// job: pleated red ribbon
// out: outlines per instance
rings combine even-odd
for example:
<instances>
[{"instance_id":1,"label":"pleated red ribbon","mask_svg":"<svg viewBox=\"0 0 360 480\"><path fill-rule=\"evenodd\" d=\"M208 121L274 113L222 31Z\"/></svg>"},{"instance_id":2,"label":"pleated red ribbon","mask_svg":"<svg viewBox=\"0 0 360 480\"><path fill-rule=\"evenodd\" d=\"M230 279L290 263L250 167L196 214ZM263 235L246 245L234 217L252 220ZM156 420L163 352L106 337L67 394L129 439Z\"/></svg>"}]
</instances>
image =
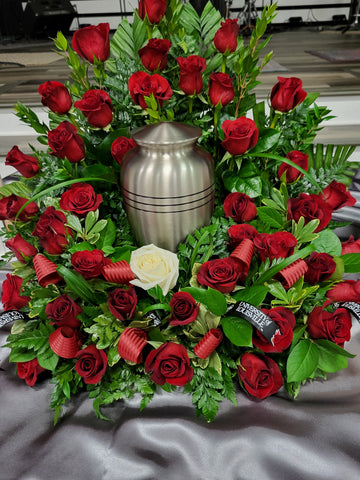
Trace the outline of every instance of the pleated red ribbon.
<instances>
[{"instance_id":1,"label":"pleated red ribbon","mask_svg":"<svg viewBox=\"0 0 360 480\"><path fill-rule=\"evenodd\" d=\"M276 277L283 285L285 289L289 289L293 285L308 271L308 267L305 261L300 258L293 263L288 266L279 272Z\"/></svg>"},{"instance_id":2,"label":"pleated red ribbon","mask_svg":"<svg viewBox=\"0 0 360 480\"><path fill-rule=\"evenodd\" d=\"M223 337L223 333L218 329L214 328L209 330L205 335L198 343L194 348L194 353L200 358L205 359L219 346L221 342Z\"/></svg>"},{"instance_id":3,"label":"pleated red ribbon","mask_svg":"<svg viewBox=\"0 0 360 480\"><path fill-rule=\"evenodd\" d=\"M60 327L50 334L49 339L49 345L52 350L60 357L68 359L74 358L81 346L81 342L76 331L69 327Z\"/></svg>"},{"instance_id":4,"label":"pleated red ribbon","mask_svg":"<svg viewBox=\"0 0 360 480\"><path fill-rule=\"evenodd\" d=\"M147 334L143 330L136 328L126 328L122 333L119 340L118 345L118 352L121 357L126 360L137 364L142 362L142 352L147 342Z\"/></svg>"},{"instance_id":5,"label":"pleated red ribbon","mask_svg":"<svg viewBox=\"0 0 360 480\"><path fill-rule=\"evenodd\" d=\"M38 281L41 287L45 287L50 284L55 284L59 282L63 278L56 272L57 265L43 255L42 254L38 254L33 258L33 262Z\"/></svg>"},{"instance_id":6,"label":"pleated red ribbon","mask_svg":"<svg viewBox=\"0 0 360 480\"><path fill-rule=\"evenodd\" d=\"M120 261L116 262L103 266L102 273L105 279L110 282L120 284L128 284L132 279L133 281L135 277L131 269L129 264L125 259Z\"/></svg>"},{"instance_id":7,"label":"pleated red ribbon","mask_svg":"<svg viewBox=\"0 0 360 480\"><path fill-rule=\"evenodd\" d=\"M254 246L253 242L249 239L245 238L241 242L233 251L230 255L230 257L233 257L240 261L245 265L246 269L247 270L248 270L250 265L254 250Z\"/></svg>"}]
</instances>

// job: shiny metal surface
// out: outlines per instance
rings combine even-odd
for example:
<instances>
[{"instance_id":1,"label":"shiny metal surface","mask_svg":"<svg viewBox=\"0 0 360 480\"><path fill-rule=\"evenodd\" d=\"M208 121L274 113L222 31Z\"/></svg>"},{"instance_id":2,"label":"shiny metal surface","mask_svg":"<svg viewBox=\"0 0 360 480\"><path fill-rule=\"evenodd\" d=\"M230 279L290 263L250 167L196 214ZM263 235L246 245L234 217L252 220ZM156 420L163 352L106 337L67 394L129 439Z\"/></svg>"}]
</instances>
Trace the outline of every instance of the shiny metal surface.
<instances>
[{"instance_id":1,"label":"shiny metal surface","mask_svg":"<svg viewBox=\"0 0 360 480\"><path fill-rule=\"evenodd\" d=\"M195 145L197 139L201 134L201 130L195 127L174 122L165 122L154 125L149 125L133 133L132 137L138 146L126 154L121 166L121 181L125 208L137 241L139 245L153 244L175 252L179 243L185 239L187 235L210 221L214 203L214 173L213 161L210 155Z\"/></svg>"}]
</instances>

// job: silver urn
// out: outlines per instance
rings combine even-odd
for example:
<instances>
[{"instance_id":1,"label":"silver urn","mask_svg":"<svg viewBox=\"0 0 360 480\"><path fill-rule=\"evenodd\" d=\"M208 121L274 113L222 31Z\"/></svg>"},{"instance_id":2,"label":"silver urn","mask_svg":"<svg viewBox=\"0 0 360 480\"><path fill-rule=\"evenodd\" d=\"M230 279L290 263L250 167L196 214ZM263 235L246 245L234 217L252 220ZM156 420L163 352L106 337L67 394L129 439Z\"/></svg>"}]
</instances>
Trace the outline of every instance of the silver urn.
<instances>
[{"instance_id":1,"label":"silver urn","mask_svg":"<svg viewBox=\"0 0 360 480\"><path fill-rule=\"evenodd\" d=\"M215 190L213 160L209 153L195 145L202 132L200 128L175 122L164 122L146 126L133 132L132 137L137 146L126 154L121 165L121 182L124 206L132 229L139 245L152 244L171 251L176 251L179 243L184 240L189 233L209 223L213 211Z\"/></svg>"}]
</instances>

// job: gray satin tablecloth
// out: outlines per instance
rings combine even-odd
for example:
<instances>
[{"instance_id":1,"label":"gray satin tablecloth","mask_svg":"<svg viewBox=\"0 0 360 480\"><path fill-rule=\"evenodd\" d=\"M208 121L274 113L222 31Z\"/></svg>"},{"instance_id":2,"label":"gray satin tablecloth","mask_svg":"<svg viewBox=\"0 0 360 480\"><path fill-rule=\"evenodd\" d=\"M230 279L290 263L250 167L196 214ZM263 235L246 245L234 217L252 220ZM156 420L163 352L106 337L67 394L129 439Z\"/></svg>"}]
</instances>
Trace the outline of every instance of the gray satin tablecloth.
<instances>
[{"instance_id":1,"label":"gray satin tablecloth","mask_svg":"<svg viewBox=\"0 0 360 480\"><path fill-rule=\"evenodd\" d=\"M15 366L8 362L9 349L3 348L0 352L0 405L1 409L0 432L0 480L183 480L360 480L360 356L350 360L348 369L329 375L328 382L318 381L304 386L296 402L278 395L261 402L250 400L243 392L238 393L238 408L224 401L218 415L212 425L196 418L190 396L179 394L159 393L142 413L138 412L139 398L107 408L105 414L113 418L114 422L98 421L92 411L92 404L85 394L71 402L57 428L52 425L53 417L49 405L52 386L46 381L29 388L15 374ZM354 321L351 341L345 346L353 353L360 353L360 325ZM2 346L9 331L6 327L0 333Z\"/></svg>"}]
</instances>

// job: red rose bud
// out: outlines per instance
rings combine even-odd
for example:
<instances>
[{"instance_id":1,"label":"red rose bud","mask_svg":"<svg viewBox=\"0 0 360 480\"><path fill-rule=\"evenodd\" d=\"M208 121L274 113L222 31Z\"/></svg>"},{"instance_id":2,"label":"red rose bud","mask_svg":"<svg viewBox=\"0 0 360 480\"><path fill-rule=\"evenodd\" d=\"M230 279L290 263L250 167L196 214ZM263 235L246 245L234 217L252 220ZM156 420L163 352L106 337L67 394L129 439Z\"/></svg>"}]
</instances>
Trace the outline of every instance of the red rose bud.
<instances>
[{"instance_id":1,"label":"red rose bud","mask_svg":"<svg viewBox=\"0 0 360 480\"><path fill-rule=\"evenodd\" d=\"M0 220L13 220L17 219L23 221L27 221L34 217L38 213L39 209L35 202L31 202L22 210L17 217L18 212L23 205L28 201L28 199L20 197L14 194L9 195L11 196L4 197L0 199Z\"/></svg>"},{"instance_id":2,"label":"red rose bud","mask_svg":"<svg viewBox=\"0 0 360 480\"><path fill-rule=\"evenodd\" d=\"M191 55L186 58L182 57L178 57L177 61L180 67L179 87L185 94L190 95L195 95L201 92L203 87L203 83L202 72L204 72L206 68L206 63L205 59L199 56L195 55Z\"/></svg>"},{"instance_id":3,"label":"red rose bud","mask_svg":"<svg viewBox=\"0 0 360 480\"><path fill-rule=\"evenodd\" d=\"M304 175L300 171L284 162L280 166L278 170L278 178L280 179L286 171L286 176L285 178L287 183L293 183ZM300 167L307 172L309 163L308 160L308 155L303 153L295 150L288 153L285 158L287 158Z\"/></svg>"},{"instance_id":4,"label":"red rose bud","mask_svg":"<svg viewBox=\"0 0 360 480\"><path fill-rule=\"evenodd\" d=\"M149 40L147 44L142 48L138 52L142 63L145 68L150 71L153 72L157 70L161 71L165 69L167 65L167 55L169 51L172 44L169 40L165 39L159 39L155 38Z\"/></svg>"},{"instance_id":5,"label":"red rose bud","mask_svg":"<svg viewBox=\"0 0 360 480\"><path fill-rule=\"evenodd\" d=\"M41 254L37 254L34 258L33 261L36 274L39 285L44 288L50 284L55 284L62 280L62 278L57 272L57 265L53 262Z\"/></svg>"},{"instance_id":6,"label":"red rose bud","mask_svg":"<svg viewBox=\"0 0 360 480\"><path fill-rule=\"evenodd\" d=\"M279 368L276 362L270 358L264 355L256 355L252 353L244 353L240 359L240 364L238 368L238 376L245 390L251 395L259 399L263 399L276 393L283 386L283 379Z\"/></svg>"},{"instance_id":7,"label":"red rose bud","mask_svg":"<svg viewBox=\"0 0 360 480\"><path fill-rule=\"evenodd\" d=\"M323 191L327 203L333 210L337 210L345 206L352 207L356 202L356 200L350 193L347 189L346 185L335 180L333 180Z\"/></svg>"},{"instance_id":8,"label":"red rose bud","mask_svg":"<svg viewBox=\"0 0 360 480\"><path fill-rule=\"evenodd\" d=\"M85 384L96 384L100 382L107 368L108 358L104 350L97 349L96 345L89 345L84 349L78 352L76 356L79 357L75 365L75 369L78 374L82 377Z\"/></svg>"},{"instance_id":9,"label":"red rose bud","mask_svg":"<svg viewBox=\"0 0 360 480\"><path fill-rule=\"evenodd\" d=\"M72 103L72 99L70 94L67 88L61 83L57 81L47 81L38 87L38 93L42 96L41 101L44 106L48 107L51 111L56 113L60 115L65 114L71 109Z\"/></svg>"},{"instance_id":10,"label":"red rose bud","mask_svg":"<svg viewBox=\"0 0 360 480\"><path fill-rule=\"evenodd\" d=\"M109 23L101 23L96 26L88 26L75 31L72 41L72 46L76 53L90 62L90 63L94 63L94 57L103 62L108 59L110 52L110 46L109 35L110 27Z\"/></svg>"},{"instance_id":11,"label":"red rose bud","mask_svg":"<svg viewBox=\"0 0 360 480\"><path fill-rule=\"evenodd\" d=\"M99 277L102 273L102 269L107 263L111 263L111 260L105 257L103 251L98 249L79 251L72 254L71 259L71 263L76 271L82 275L85 279L89 279Z\"/></svg>"},{"instance_id":12,"label":"red rose bud","mask_svg":"<svg viewBox=\"0 0 360 480\"><path fill-rule=\"evenodd\" d=\"M278 77L278 82L272 89L270 97L271 103L272 108L283 113L287 113L305 100L307 93L302 88L302 82L300 79L293 77L290 78Z\"/></svg>"},{"instance_id":13,"label":"red rose bud","mask_svg":"<svg viewBox=\"0 0 360 480\"><path fill-rule=\"evenodd\" d=\"M343 255L351 253L360 253L360 239L355 240L353 235L350 235L347 241L342 242L342 255Z\"/></svg>"},{"instance_id":14,"label":"red rose bud","mask_svg":"<svg viewBox=\"0 0 360 480\"><path fill-rule=\"evenodd\" d=\"M209 330L206 334L198 343L194 348L194 352L199 358L206 359L220 344L222 340L223 336L221 330L214 328Z\"/></svg>"},{"instance_id":15,"label":"red rose bud","mask_svg":"<svg viewBox=\"0 0 360 480\"><path fill-rule=\"evenodd\" d=\"M326 293L326 296L331 300L326 303L336 302L355 302L360 303L360 280L355 281L353 280L347 280L337 284Z\"/></svg>"},{"instance_id":16,"label":"red rose bud","mask_svg":"<svg viewBox=\"0 0 360 480\"><path fill-rule=\"evenodd\" d=\"M321 221L315 231L315 232L319 232L327 227L331 219L332 213L332 208L320 195L302 193L296 198L292 198L287 201L288 209L288 220L295 220L295 223L299 221L300 217L304 217L306 225L311 220L317 219Z\"/></svg>"},{"instance_id":17,"label":"red rose bud","mask_svg":"<svg viewBox=\"0 0 360 480\"><path fill-rule=\"evenodd\" d=\"M267 353L279 353L284 351L291 345L293 337L293 330L296 324L296 319L294 314L289 309L282 307L277 307L270 309L261 309L261 311L271 318L278 328L277 332L270 343L258 329L254 329L253 334L253 344L264 352Z\"/></svg>"},{"instance_id":18,"label":"red rose bud","mask_svg":"<svg viewBox=\"0 0 360 480\"><path fill-rule=\"evenodd\" d=\"M15 146L7 153L6 158L5 165L14 167L18 172L26 178L31 178L35 176L38 172L40 168L39 163L36 157L27 155L21 152L17 146Z\"/></svg>"},{"instance_id":19,"label":"red rose bud","mask_svg":"<svg viewBox=\"0 0 360 480\"><path fill-rule=\"evenodd\" d=\"M165 14L167 5L167 0L139 0L139 4L138 11L139 17L144 21L146 16L150 24L157 24L161 21Z\"/></svg>"},{"instance_id":20,"label":"red rose bud","mask_svg":"<svg viewBox=\"0 0 360 480\"><path fill-rule=\"evenodd\" d=\"M137 298L136 293L134 287L131 287L127 290L118 288L109 292L108 297L108 305L111 313L118 319L122 321L125 321L132 318L134 314L137 303Z\"/></svg>"},{"instance_id":21,"label":"red rose bud","mask_svg":"<svg viewBox=\"0 0 360 480\"><path fill-rule=\"evenodd\" d=\"M21 295L21 292L23 280L22 278L16 275L6 274L6 278L3 282L2 287L2 300L4 311L15 310L19 310L28 304L31 298L30 297Z\"/></svg>"},{"instance_id":22,"label":"red rose bud","mask_svg":"<svg viewBox=\"0 0 360 480\"><path fill-rule=\"evenodd\" d=\"M221 26L215 34L214 39L214 43L215 47L219 52L223 53L230 53L235 52L237 48L239 31L239 27L237 19L228 19L221 23Z\"/></svg>"},{"instance_id":23,"label":"red rose bud","mask_svg":"<svg viewBox=\"0 0 360 480\"><path fill-rule=\"evenodd\" d=\"M185 346L171 342L163 344L157 349L150 352L145 361L145 372L151 374L151 380L159 385L164 385L166 382L172 385L183 386L192 380L194 373L194 369L190 366L190 362Z\"/></svg>"},{"instance_id":24,"label":"red rose bud","mask_svg":"<svg viewBox=\"0 0 360 480\"><path fill-rule=\"evenodd\" d=\"M172 309L172 314L168 321L172 325L186 325L194 321L198 315L200 306L189 293L185 292L176 292L172 297L169 304Z\"/></svg>"},{"instance_id":25,"label":"red rose bud","mask_svg":"<svg viewBox=\"0 0 360 480\"><path fill-rule=\"evenodd\" d=\"M110 97L104 90L96 89L86 91L81 100L75 102L74 106L80 110L86 117L90 125L95 128L104 128L111 123L113 114L112 111L112 103Z\"/></svg>"},{"instance_id":26,"label":"red rose bud","mask_svg":"<svg viewBox=\"0 0 360 480\"><path fill-rule=\"evenodd\" d=\"M279 272L276 277L283 285L285 289L289 289L293 285L304 275L307 273L308 267L305 261L300 258L293 263Z\"/></svg>"},{"instance_id":27,"label":"red rose bud","mask_svg":"<svg viewBox=\"0 0 360 480\"><path fill-rule=\"evenodd\" d=\"M35 359L25 362L17 362L17 371L19 378L23 379L28 386L33 387L37 380L38 375L46 370L39 365L37 358L33 358Z\"/></svg>"},{"instance_id":28,"label":"red rose bud","mask_svg":"<svg viewBox=\"0 0 360 480\"><path fill-rule=\"evenodd\" d=\"M71 163L75 163L79 162L85 158L85 149L84 142L78 134L74 125L67 121L62 121L57 128L48 132L48 142L53 154L63 159L67 158Z\"/></svg>"},{"instance_id":29,"label":"red rose bud","mask_svg":"<svg viewBox=\"0 0 360 480\"><path fill-rule=\"evenodd\" d=\"M305 275L304 280L309 283L313 285L323 282L327 280L331 277L334 272L336 268L336 263L331 255L326 253L322 253L312 252L310 256L305 259L308 269Z\"/></svg>"},{"instance_id":30,"label":"red rose bud","mask_svg":"<svg viewBox=\"0 0 360 480\"><path fill-rule=\"evenodd\" d=\"M237 222L246 222L250 221L255 218L257 214L257 210L254 202L252 198L247 195L243 193L233 192L228 194L224 201L224 212L226 217L230 217Z\"/></svg>"},{"instance_id":31,"label":"red rose bud","mask_svg":"<svg viewBox=\"0 0 360 480\"><path fill-rule=\"evenodd\" d=\"M235 120L225 120L222 125L225 136L222 146L232 155L241 155L255 146L259 137L259 131L254 121L245 117L240 117Z\"/></svg>"},{"instance_id":32,"label":"red rose bud","mask_svg":"<svg viewBox=\"0 0 360 480\"><path fill-rule=\"evenodd\" d=\"M199 283L220 291L222 293L229 293L233 291L243 271L239 263L235 258L228 257L223 259L216 259L208 261L201 265L200 269L197 275L197 279Z\"/></svg>"},{"instance_id":33,"label":"red rose bud","mask_svg":"<svg viewBox=\"0 0 360 480\"><path fill-rule=\"evenodd\" d=\"M242 240L242 241L234 250L230 255L231 258L235 258L239 261L240 261L243 266L244 270L248 271L250 265L254 250L254 246L253 242L249 239L246 238Z\"/></svg>"},{"instance_id":34,"label":"red rose bud","mask_svg":"<svg viewBox=\"0 0 360 480\"><path fill-rule=\"evenodd\" d=\"M144 96L148 97L152 95L161 107L165 101L170 99L172 95L172 91L169 83L165 78L158 74L150 75L143 71L139 71L131 75L128 83L130 94L135 104L139 105L144 109L148 109Z\"/></svg>"},{"instance_id":35,"label":"red rose bud","mask_svg":"<svg viewBox=\"0 0 360 480\"><path fill-rule=\"evenodd\" d=\"M297 244L297 241L294 235L289 232L282 231L271 234L264 233L258 234L254 240L254 244L257 250L258 255L261 262L264 262L268 257L271 261L276 258L285 258L290 256L294 253L294 249Z\"/></svg>"},{"instance_id":36,"label":"red rose bud","mask_svg":"<svg viewBox=\"0 0 360 480\"><path fill-rule=\"evenodd\" d=\"M73 329L69 327L60 327L50 334L49 339L49 345L52 351L57 355L62 358L71 359L75 357L81 345L81 341L80 340L77 332Z\"/></svg>"},{"instance_id":37,"label":"red rose bud","mask_svg":"<svg viewBox=\"0 0 360 480\"><path fill-rule=\"evenodd\" d=\"M76 317L82 312L82 308L78 305L75 302L72 298L65 294L64 294L47 304L45 308L45 312L47 316L51 320L49 323L58 327L69 327L75 329L80 326L80 320Z\"/></svg>"},{"instance_id":38,"label":"red rose bud","mask_svg":"<svg viewBox=\"0 0 360 480\"><path fill-rule=\"evenodd\" d=\"M32 234L38 237L41 245L49 255L57 255L63 253L68 244L67 236L71 234L71 230L65 226L66 220L64 213L59 210L57 210L53 207L48 207L40 217Z\"/></svg>"},{"instance_id":39,"label":"red rose bud","mask_svg":"<svg viewBox=\"0 0 360 480\"><path fill-rule=\"evenodd\" d=\"M339 308L332 312L323 311L323 307L317 306L313 310L309 315L307 321L307 329L311 338L316 339L326 339L331 341L342 347L344 346L345 341L350 341L352 322L350 313L345 308Z\"/></svg>"},{"instance_id":40,"label":"red rose bud","mask_svg":"<svg viewBox=\"0 0 360 480\"><path fill-rule=\"evenodd\" d=\"M69 211L78 215L81 217L86 215L88 212L97 210L99 206L102 201L102 194L96 194L93 188L90 184L79 182L71 185L70 188L63 193L60 199L59 205L62 210Z\"/></svg>"},{"instance_id":41,"label":"red rose bud","mask_svg":"<svg viewBox=\"0 0 360 480\"><path fill-rule=\"evenodd\" d=\"M147 343L147 334L143 330L136 328L126 328L122 333L119 340L118 345L118 352L121 358L128 361L138 364L142 362L142 352Z\"/></svg>"},{"instance_id":42,"label":"red rose bud","mask_svg":"<svg viewBox=\"0 0 360 480\"><path fill-rule=\"evenodd\" d=\"M209 78L209 98L212 105L215 106L220 103L222 107L230 103L234 99L235 93L232 81L229 75L225 73L217 72L219 73L212 73Z\"/></svg>"},{"instance_id":43,"label":"red rose bud","mask_svg":"<svg viewBox=\"0 0 360 480\"><path fill-rule=\"evenodd\" d=\"M102 274L107 281L112 283L123 284L129 284L135 277L130 267L129 263L125 259L117 262L106 264L102 269Z\"/></svg>"},{"instance_id":44,"label":"red rose bud","mask_svg":"<svg viewBox=\"0 0 360 480\"><path fill-rule=\"evenodd\" d=\"M16 234L16 236L10 239L5 242L5 246L13 252L18 261L23 262L21 263L26 263L26 259L33 258L37 253L37 249L31 244L24 239L20 234Z\"/></svg>"},{"instance_id":45,"label":"red rose bud","mask_svg":"<svg viewBox=\"0 0 360 480\"><path fill-rule=\"evenodd\" d=\"M252 225L246 224L239 224L235 225L231 225L228 230L229 240L229 244L232 249L236 248L244 239L248 239L253 240L258 234L257 230Z\"/></svg>"},{"instance_id":46,"label":"red rose bud","mask_svg":"<svg viewBox=\"0 0 360 480\"><path fill-rule=\"evenodd\" d=\"M126 153L131 149L136 147L136 144L133 139L122 136L120 137L119 137L112 143L111 148L111 154L114 160L120 165Z\"/></svg>"}]
</instances>

